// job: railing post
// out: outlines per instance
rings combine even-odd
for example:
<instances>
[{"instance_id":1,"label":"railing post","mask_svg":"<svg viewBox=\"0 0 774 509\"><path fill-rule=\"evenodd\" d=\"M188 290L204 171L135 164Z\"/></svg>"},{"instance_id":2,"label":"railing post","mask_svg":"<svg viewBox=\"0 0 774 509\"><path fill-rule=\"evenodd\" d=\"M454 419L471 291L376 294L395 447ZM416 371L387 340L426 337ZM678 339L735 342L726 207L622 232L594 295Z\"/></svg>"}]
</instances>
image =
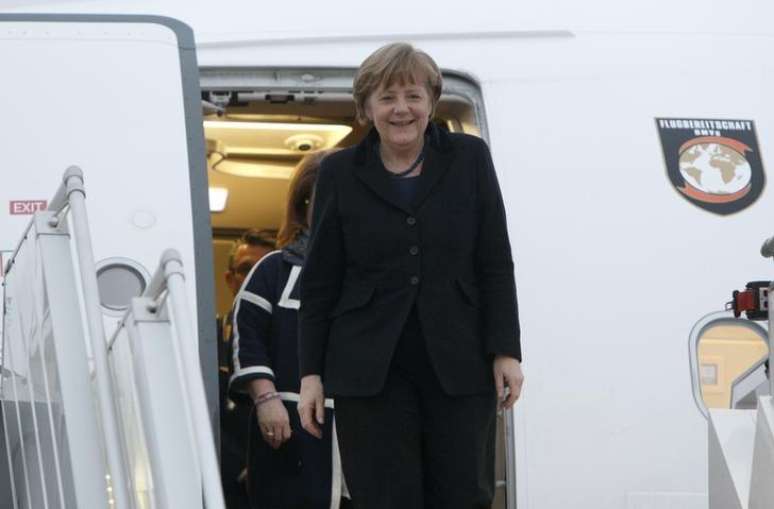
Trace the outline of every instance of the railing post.
<instances>
[{"instance_id":1,"label":"railing post","mask_svg":"<svg viewBox=\"0 0 774 509\"><path fill-rule=\"evenodd\" d=\"M774 407L774 376L772 376L772 369L774 369L774 317L771 307L772 296L774 296L774 281L769 283L768 292L768 296L769 308L768 313L769 317L768 324L768 345L769 351L768 372L770 387L769 393L772 397L770 401Z\"/></svg>"},{"instance_id":2,"label":"railing post","mask_svg":"<svg viewBox=\"0 0 774 509\"><path fill-rule=\"evenodd\" d=\"M174 325L177 330L177 350L180 357L180 366L190 403L191 419L198 449L206 509L225 509L214 437L209 417L204 385L198 355L192 339L196 337L191 326L185 287L185 278L180 254L176 250L168 249L162 254L160 267L168 292L168 301ZM150 291L159 291L158 278L154 277L148 289Z\"/></svg>"},{"instance_id":3,"label":"railing post","mask_svg":"<svg viewBox=\"0 0 774 509\"><path fill-rule=\"evenodd\" d=\"M63 179L64 186L56 194L50 205L51 210L60 211L68 202L72 216L72 227L84 299L85 311L94 360L98 402L102 423L113 498L118 509L132 509L131 498L127 484L118 431L117 413L113 399L112 380L109 373L104 325L101 311L96 272L85 202L85 191L82 171L78 167L72 166L65 171Z\"/></svg>"},{"instance_id":4,"label":"railing post","mask_svg":"<svg viewBox=\"0 0 774 509\"><path fill-rule=\"evenodd\" d=\"M768 331L769 339L768 343L769 351L769 362L768 373L770 385L770 389L769 393L772 397L771 402L774 407L774 378L773 374L774 366L774 319L771 302L774 297L774 281L771 281L768 288L767 303L768 301L768 314L769 318L768 323L769 326ZM774 258L774 236L765 241L761 248L761 255L767 258Z\"/></svg>"},{"instance_id":5,"label":"railing post","mask_svg":"<svg viewBox=\"0 0 774 509\"><path fill-rule=\"evenodd\" d=\"M506 441L505 439L506 451L505 457L506 463L506 509L517 509L517 481L516 458L515 421L513 409L505 410L505 425Z\"/></svg>"}]
</instances>

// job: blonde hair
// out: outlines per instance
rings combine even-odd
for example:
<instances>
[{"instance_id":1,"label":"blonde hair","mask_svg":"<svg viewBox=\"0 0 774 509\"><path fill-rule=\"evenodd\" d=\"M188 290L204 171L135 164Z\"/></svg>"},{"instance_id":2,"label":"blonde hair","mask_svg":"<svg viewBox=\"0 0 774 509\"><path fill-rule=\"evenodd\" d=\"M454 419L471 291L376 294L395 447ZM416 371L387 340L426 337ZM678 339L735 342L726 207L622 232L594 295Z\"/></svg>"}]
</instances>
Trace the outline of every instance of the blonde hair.
<instances>
[{"instance_id":1,"label":"blonde hair","mask_svg":"<svg viewBox=\"0 0 774 509\"><path fill-rule=\"evenodd\" d=\"M442 90L442 76L439 68L433 59L426 53L416 49L410 44L403 42L399 42L382 46L366 58L358 69L354 79L353 89L357 118L360 123L368 124L365 105L369 96L382 86L388 87L397 82L415 84L417 79L423 78L431 99L431 112L434 112Z\"/></svg>"},{"instance_id":2,"label":"blonde hair","mask_svg":"<svg viewBox=\"0 0 774 509\"><path fill-rule=\"evenodd\" d=\"M323 159L329 154L337 150L335 149L318 151L305 156L299 164L290 182L285 216L277 237L277 247L282 248L293 242L304 229L308 228L307 211L311 204L313 191L316 183L320 165Z\"/></svg>"}]
</instances>

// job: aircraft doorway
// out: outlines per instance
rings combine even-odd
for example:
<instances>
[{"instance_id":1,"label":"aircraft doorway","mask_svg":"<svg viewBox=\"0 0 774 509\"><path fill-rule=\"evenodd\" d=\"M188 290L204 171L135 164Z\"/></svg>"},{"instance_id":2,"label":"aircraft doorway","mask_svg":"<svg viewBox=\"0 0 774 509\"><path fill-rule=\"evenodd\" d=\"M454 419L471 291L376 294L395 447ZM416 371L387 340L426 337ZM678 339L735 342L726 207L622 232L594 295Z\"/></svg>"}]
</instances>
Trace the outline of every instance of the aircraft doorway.
<instances>
[{"instance_id":1,"label":"aircraft doorway","mask_svg":"<svg viewBox=\"0 0 774 509\"><path fill-rule=\"evenodd\" d=\"M247 229L257 229L263 232L276 232L282 222L290 179L303 156L319 150L348 147L357 143L366 135L368 129L355 121L355 108L351 89L355 69L229 69L205 68L200 71L210 193L217 312L220 318L228 315L234 297L223 276L229 269L229 259L235 242ZM486 137L486 125L480 91L473 82L460 75L444 72L444 91L433 119L442 129ZM509 412L498 416L496 460L496 490L493 509L516 509L515 453L512 418ZM229 432L221 428L221 435Z\"/></svg>"},{"instance_id":2,"label":"aircraft doorway","mask_svg":"<svg viewBox=\"0 0 774 509\"><path fill-rule=\"evenodd\" d=\"M694 325L689 338L689 356L693 395L698 409L708 418L710 409L748 409L757 407L757 397L769 393L768 332L759 322L743 318L734 318L732 311L719 311L705 316Z\"/></svg>"}]
</instances>

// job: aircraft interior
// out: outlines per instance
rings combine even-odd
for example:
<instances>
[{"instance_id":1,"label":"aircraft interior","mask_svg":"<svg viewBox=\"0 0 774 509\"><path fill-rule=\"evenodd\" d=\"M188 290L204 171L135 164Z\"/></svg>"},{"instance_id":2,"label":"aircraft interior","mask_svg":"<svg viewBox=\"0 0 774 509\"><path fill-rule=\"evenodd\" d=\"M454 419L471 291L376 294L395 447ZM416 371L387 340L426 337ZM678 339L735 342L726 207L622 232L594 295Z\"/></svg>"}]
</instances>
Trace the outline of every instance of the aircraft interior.
<instances>
[{"instance_id":1,"label":"aircraft interior","mask_svg":"<svg viewBox=\"0 0 774 509\"><path fill-rule=\"evenodd\" d=\"M231 305L230 296L221 277L227 267L228 257L233 241L249 228L277 230L281 222L290 179L296 166L305 154L336 147L342 148L357 144L365 135L368 129L355 121L355 109L351 94L334 93L328 98L324 93L296 98L294 91L271 91L207 90L203 88L203 98L213 106L205 110L204 123L207 152L217 296L216 303L218 315L226 314ZM480 135L473 106L458 96L443 96L438 106L434 120L450 132L463 132Z\"/></svg>"}]
</instances>

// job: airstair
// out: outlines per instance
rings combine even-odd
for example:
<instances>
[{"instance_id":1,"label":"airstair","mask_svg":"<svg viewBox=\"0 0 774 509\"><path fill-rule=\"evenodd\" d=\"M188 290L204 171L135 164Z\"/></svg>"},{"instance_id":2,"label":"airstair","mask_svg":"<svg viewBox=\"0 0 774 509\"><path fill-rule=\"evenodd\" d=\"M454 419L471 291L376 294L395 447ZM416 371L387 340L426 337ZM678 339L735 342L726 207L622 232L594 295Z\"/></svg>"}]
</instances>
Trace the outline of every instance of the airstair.
<instances>
[{"instance_id":1,"label":"airstair","mask_svg":"<svg viewBox=\"0 0 774 509\"><path fill-rule=\"evenodd\" d=\"M114 334L106 338L99 297L85 202L84 177L79 168L71 167L65 172L63 182L45 211L35 213L6 268L3 281L4 304L0 388L2 440L0 447L0 509L123 508L224 508L212 429L208 415L204 387L185 288L185 274L180 255L174 249L164 252L151 282L140 297L134 298Z\"/></svg>"},{"instance_id":2,"label":"airstair","mask_svg":"<svg viewBox=\"0 0 774 509\"><path fill-rule=\"evenodd\" d=\"M732 318L729 312L719 312L708 315L695 325L690 338L691 375L697 404L708 420L708 461L709 509L774 509L774 434L774 378L768 372L768 366L774 366L774 314L768 310L768 331L752 320L740 320ZM761 359L738 377L732 384L731 409L708 409L701 400L700 391L696 390L699 384L698 355L698 342L704 330L712 324L716 325L724 321L747 327L768 340L769 354ZM774 258L774 237L764 243L760 253L767 258ZM774 289L774 281L768 287L768 296Z\"/></svg>"}]
</instances>

